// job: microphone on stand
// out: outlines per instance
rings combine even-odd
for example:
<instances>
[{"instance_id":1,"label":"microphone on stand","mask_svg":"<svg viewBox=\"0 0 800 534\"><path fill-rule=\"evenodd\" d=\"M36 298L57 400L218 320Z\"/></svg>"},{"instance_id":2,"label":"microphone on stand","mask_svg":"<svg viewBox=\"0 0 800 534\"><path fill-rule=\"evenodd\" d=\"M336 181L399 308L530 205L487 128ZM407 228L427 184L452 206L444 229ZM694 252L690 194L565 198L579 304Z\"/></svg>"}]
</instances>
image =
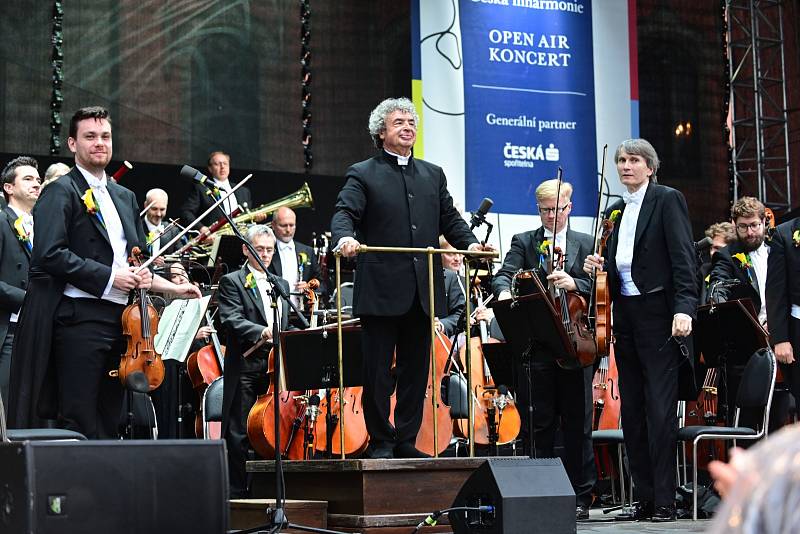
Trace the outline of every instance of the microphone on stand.
<instances>
[{"instance_id":1,"label":"microphone on stand","mask_svg":"<svg viewBox=\"0 0 800 534\"><path fill-rule=\"evenodd\" d=\"M485 223L485 217L493 205L493 201L488 197L483 199L480 205L476 211L472 215L470 223L470 231L477 227Z\"/></svg>"},{"instance_id":2,"label":"microphone on stand","mask_svg":"<svg viewBox=\"0 0 800 534\"><path fill-rule=\"evenodd\" d=\"M702 252L708 249L713 245L713 241L710 237L706 237L701 240L694 243L695 250L698 252Z\"/></svg>"}]
</instances>

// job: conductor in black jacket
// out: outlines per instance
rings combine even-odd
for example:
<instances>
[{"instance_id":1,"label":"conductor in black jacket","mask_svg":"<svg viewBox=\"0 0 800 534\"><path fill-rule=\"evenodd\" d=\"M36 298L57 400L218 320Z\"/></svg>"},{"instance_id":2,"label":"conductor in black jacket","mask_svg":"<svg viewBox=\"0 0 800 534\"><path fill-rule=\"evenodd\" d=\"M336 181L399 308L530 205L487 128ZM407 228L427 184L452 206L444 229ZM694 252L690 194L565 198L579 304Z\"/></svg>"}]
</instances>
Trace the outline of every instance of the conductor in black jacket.
<instances>
[{"instance_id":1,"label":"conductor in black jacket","mask_svg":"<svg viewBox=\"0 0 800 534\"><path fill-rule=\"evenodd\" d=\"M690 334L697 304L697 285L693 241L685 199L679 191L655 183L659 162L655 149L644 138L623 141L614 154L620 180L625 187L624 202L614 203L607 216L615 222L605 260L596 255L588 256L583 268L591 274L594 268L607 269L614 315L613 320L616 359L619 371L622 425L633 478L640 501L633 511L622 518L639 520L649 518L656 522L675 520L675 473L679 371L691 370L691 351Z\"/></svg>"},{"instance_id":2,"label":"conductor in black jacket","mask_svg":"<svg viewBox=\"0 0 800 534\"><path fill-rule=\"evenodd\" d=\"M354 288L354 313L360 317L363 330L362 344L364 356L364 413L370 440L369 455L375 458L417 457L422 454L414 446L421 419L429 366L429 315L446 316L441 259L434 256L435 310L429 310L427 260L424 254L387 254L369 253L358 255ZM401 98L384 100L371 112L368 128L379 151L373 158L355 164L348 169L345 184L338 197L331 227L333 239L345 257L356 256L360 242L375 246L413 247L437 247L440 233L457 248L483 249L454 207L442 168L413 157L412 148L416 138L417 114L411 101ZM394 427L389 422L389 398L395 386L389 368L396 348L397 403L394 413Z\"/></svg>"},{"instance_id":3,"label":"conductor in black jacket","mask_svg":"<svg viewBox=\"0 0 800 534\"><path fill-rule=\"evenodd\" d=\"M560 425L564 437L565 467L576 494L576 519L588 519L592 498L591 492L596 478L591 434L592 428L592 366L570 370L561 369L553 360L534 356L533 371L534 439L537 456L555 457L555 432ZM566 182L562 182L559 201L558 180L547 180L536 188L537 205L542 224L539 229L514 235L502 266L493 279L492 286L494 294L501 300L510 298L512 277L519 270L536 269L544 286L551 282L560 290L577 291L587 297L592 285L588 274L583 271L583 260L592 252L593 240L591 236L568 228L568 218L571 211L572 185ZM515 390L521 415L527 414L530 403L527 384L523 378L516 385ZM545 264L552 260L554 244L565 254L563 270L554 272L545 278L547 269ZM526 415L522 415L522 440L527 443L531 435ZM527 376L518 359L516 373L518 378Z\"/></svg>"}]
</instances>

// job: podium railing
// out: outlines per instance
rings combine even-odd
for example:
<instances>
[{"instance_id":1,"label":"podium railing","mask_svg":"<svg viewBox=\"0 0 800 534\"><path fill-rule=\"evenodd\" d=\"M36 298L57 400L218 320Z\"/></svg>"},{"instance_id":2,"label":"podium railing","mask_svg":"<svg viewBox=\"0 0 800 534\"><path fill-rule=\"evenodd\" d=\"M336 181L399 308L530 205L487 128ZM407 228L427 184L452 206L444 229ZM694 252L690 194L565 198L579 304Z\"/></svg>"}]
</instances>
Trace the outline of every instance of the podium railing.
<instances>
[{"instance_id":1,"label":"podium railing","mask_svg":"<svg viewBox=\"0 0 800 534\"><path fill-rule=\"evenodd\" d=\"M432 388L431 401L434 415L437 409L439 388L437 377L434 347L436 339L435 319L434 270L434 255L447 253L464 255L465 261L465 271L464 278L466 315L466 370L468 390L468 398L471 398L473 389L471 368L470 325L471 308L470 260L484 258L499 258L497 251L476 251L448 249L404 247L387 247L359 245L358 253L396 253L427 254L428 272L430 334L431 338L430 349L430 367ZM344 398L344 386L342 332L341 277L341 254L337 251L335 258L338 353L339 381L340 399ZM474 457L474 403L469 400L468 405L468 436L470 457ZM438 426L437 417L433 416L433 445L434 457L438 457ZM341 458L345 459L344 444L345 430L343 417L339 417Z\"/></svg>"}]
</instances>

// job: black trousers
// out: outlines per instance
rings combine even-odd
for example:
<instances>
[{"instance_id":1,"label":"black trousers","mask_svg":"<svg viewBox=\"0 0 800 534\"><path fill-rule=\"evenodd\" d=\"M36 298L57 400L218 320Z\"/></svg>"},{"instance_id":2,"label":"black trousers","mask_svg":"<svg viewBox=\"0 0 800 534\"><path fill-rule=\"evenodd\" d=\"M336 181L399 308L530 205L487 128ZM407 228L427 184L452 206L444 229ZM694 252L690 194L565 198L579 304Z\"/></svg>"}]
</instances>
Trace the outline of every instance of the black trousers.
<instances>
[{"instance_id":1,"label":"black trousers","mask_svg":"<svg viewBox=\"0 0 800 534\"><path fill-rule=\"evenodd\" d=\"M790 340L793 350L795 361L791 364L780 364L781 372L788 388L794 397L797 406L800 406L800 363L797 362L800 360L800 320L791 316L789 320L790 334Z\"/></svg>"},{"instance_id":2,"label":"black trousers","mask_svg":"<svg viewBox=\"0 0 800 534\"><path fill-rule=\"evenodd\" d=\"M109 376L109 371L118 369L121 355L125 353L126 345L122 334L121 317L124 306L99 299L63 297L56 310L52 338L52 354L55 360L58 387L59 415L59 426L82 433L90 439L116 439L119 435L119 427L121 416L123 389L118 378Z\"/></svg>"},{"instance_id":3,"label":"black trousers","mask_svg":"<svg viewBox=\"0 0 800 534\"><path fill-rule=\"evenodd\" d=\"M0 394L4 406L8 408L9 402L9 390L11 363L11 357L15 332L16 328L16 323L9 323L6 334L0 345Z\"/></svg>"},{"instance_id":4,"label":"black trousers","mask_svg":"<svg viewBox=\"0 0 800 534\"><path fill-rule=\"evenodd\" d=\"M674 505L676 485L676 452L678 385L678 369L683 357L678 344L670 335L673 316L663 291L658 293L629 297L620 296L614 303L614 317L615 355L619 373L622 425L626 447L638 500L654 502L656 506Z\"/></svg>"},{"instance_id":5,"label":"black trousers","mask_svg":"<svg viewBox=\"0 0 800 534\"><path fill-rule=\"evenodd\" d=\"M592 429L592 392L593 366L575 370L564 370L554 362L537 361L532 364L532 392L534 412L534 444L537 457L555 457L556 430L561 429L564 448L564 465L576 495L576 504L590 506L592 499L591 491L597 479L591 435ZM515 364L516 383L515 388L518 409L522 422L520 434L526 451L530 433L528 429L528 397L527 378L522 362L518 359Z\"/></svg>"},{"instance_id":6,"label":"black trousers","mask_svg":"<svg viewBox=\"0 0 800 534\"><path fill-rule=\"evenodd\" d=\"M228 450L228 461L231 498L240 498L248 496L249 481L246 472L246 463L250 445L247 433L247 417L258 396L266 393L269 383L269 377L267 373L268 362L265 356L243 359L239 383L234 393L229 416L228 430L224 437Z\"/></svg>"},{"instance_id":7,"label":"black trousers","mask_svg":"<svg viewBox=\"0 0 800 534\"><path fill-rule=\"evenodd\" d=\"M363 404L366 425L372 447L385 447L400 443L414 443L422 421L422 413L429 368L429 352L430 348L429 317L422 309L418 299L414 297L411 309L403 315L395 317L361 316L364 377ZM394 426L389 422L390 408L390 397L395 388L396 377L397 402L394 412ZM392 355L396 355L395 377L391 373Z\"/></svg>"}]
</instances>

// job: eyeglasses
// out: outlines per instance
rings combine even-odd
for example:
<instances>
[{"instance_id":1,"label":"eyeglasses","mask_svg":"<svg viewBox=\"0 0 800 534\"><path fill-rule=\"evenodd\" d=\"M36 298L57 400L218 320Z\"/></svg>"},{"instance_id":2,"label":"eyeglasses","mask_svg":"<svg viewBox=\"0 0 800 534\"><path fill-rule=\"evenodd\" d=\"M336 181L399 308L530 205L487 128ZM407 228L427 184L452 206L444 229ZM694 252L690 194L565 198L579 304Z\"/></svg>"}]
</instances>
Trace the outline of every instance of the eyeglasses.
<instances>
[{"instance_id":1,"label":"eyeglasses","mask_svg":"<svg viewBox=\"0 0 800 534\"><path fill-rule=\"evenodd\" d=\"M556 213L556 208L546 208L537 205L538 210L540 214L548 215ZM571 203L567 203L567 204L558 208L558 213L563 214L566 209L570 207Z\"/></svg>"},{"instance_id":2,"label":"eyeglasses","mask_svg":"<svg viewBox=\"0 0 800 534\"><path fill-rule=\"evenodd\" d=\"M736 229L741 232L745 232L749 230L757 231L763 224L762 220L748 224L740 223L736 225Z\"/></svg>"},{"instance_id":3,"label":"eyeglasses","mask_svg":"<svg viewBox=\"0 0 800 534\"><path fill-rule=\"evenodd\" d=\"M255 247L255 251L259 254L263 254L265 253L269 255L274 254L275 250L274 248L260 247Z\"/></svg>"}]
</instances>

